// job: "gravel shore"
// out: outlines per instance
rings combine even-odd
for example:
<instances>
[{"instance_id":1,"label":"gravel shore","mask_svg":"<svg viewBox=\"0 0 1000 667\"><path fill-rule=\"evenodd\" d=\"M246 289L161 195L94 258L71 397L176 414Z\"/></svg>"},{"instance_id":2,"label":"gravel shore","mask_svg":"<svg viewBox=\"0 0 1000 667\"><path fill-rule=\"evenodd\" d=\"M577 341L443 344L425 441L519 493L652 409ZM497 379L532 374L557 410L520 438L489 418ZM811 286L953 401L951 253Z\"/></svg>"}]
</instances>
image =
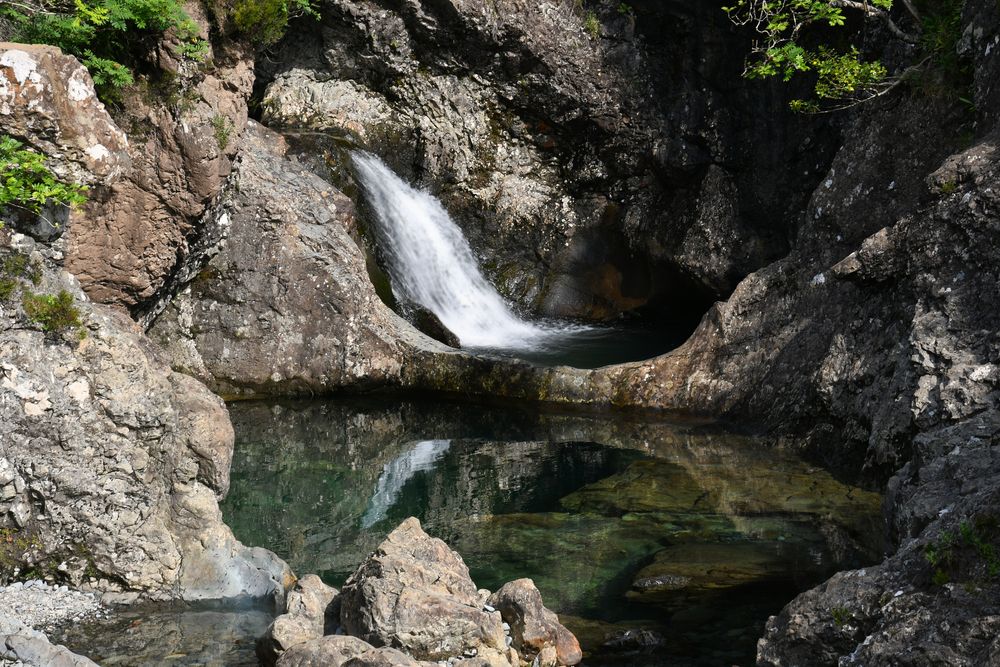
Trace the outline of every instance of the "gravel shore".
<instances>
[{"instance_id":1,"label":"gravel shore","mask_svg":"<svg viewBox=\"0 0 1000 667\"><path fill-rule=\"evenodd\" d=\"M40 580L33 580L24 582L16 582L0 588L0 616L10 617L29 627L45 632L55 626L65 622L77 622L86 618L104 613L98 598L92 594L71 590L64 586L51 586Z\"/></svg>"},{"instance_id":2,"label":"gravel shore","mask_svg":"<svg viewBox=\"0 0 1000 667\"><path fill-rule=\"evenodd\" d=\"M95 595L72 590L65 586L52 586L38 579L22 582L16 582L0 588L0 667L95 667L94 663L86 658L74 654L64 647L52 645L43 633L62 623L78 622L86 618L108 613Z\"/></svg>"}]
</instances>

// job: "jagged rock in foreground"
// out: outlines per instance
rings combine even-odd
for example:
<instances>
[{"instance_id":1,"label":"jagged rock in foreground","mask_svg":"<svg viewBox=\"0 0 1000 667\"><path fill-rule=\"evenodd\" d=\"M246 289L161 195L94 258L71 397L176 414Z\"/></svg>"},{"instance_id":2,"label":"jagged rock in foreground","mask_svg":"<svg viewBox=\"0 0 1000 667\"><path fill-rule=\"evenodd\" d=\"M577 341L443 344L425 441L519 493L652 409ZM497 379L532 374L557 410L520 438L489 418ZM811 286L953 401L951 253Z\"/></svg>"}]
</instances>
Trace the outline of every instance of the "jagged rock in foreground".
<instances>
[{"instance_id":1,"label":"jagged rock in foreground","mask_svg":"<svg viewBox=\"0 0 1000 667\"><path fill-rule=\"evenodd\" d=\"M579 643L569 630L560 624L555 613L545 608L540 593L531 579L519 579L506 584L488 598L487 603L498 610L511 627L514 647L523 655L530 656L542 653L545 649L555 650L558 664L573 665L583 659Z\"/></svg>"},{"instance_id":2,"label":"jagged rock in foreground","mask_svg":"<svg viewBox=\"0 0 1000 667\"><path fill-rule=\"evenodd\" d=\"M290 572L281 560L266 550L244 548L223 522L217 501L227 492L234 434L223 402L195 380L166 368L136 325L123 316L87 302L77 283L66 273L54 270L41 252L49 252L26 239L6 237L4 257L11 257L10 244L38 265L37 284L28 278L17 278L19 289L50 295L66 289L80 313L81 326L61 334L44 332L24 315L18 294L0 306L0 517L13 565L31 566L72 585L111 594L111 599L189 599L281 596Z\"/></svg>"},{"instance_id":3,"label":"jagged rock in foreground","mask_svg":"<svg viewBox=\"0 0 1000 667\"><path fill-rule=\"evenodd\" d=\"M267 652L279 642L284 642L276 664L280 667L298 667L311 664L360 667L364 665L432 665L442 660L456 659L469 667L517 667L534 661L546 667L577 664L583 657L576 639L542 603L541 597L531 580L523 579L507 584L493 596L476 588L460 555L442 541L425 534L416 518L409 518L397 527L349 578L339 596L332 598L324 610L296 608L277 618L258 645L266 649L260 656L268 663L275 652ZM276 636L284 626L308 627L310 631L297 634L298 644L288 645L289 633ZM326 635L316 634L317 620L325 616L328 622ZM332 634L331 619L346 635ZM310 580L305 588L317 591L317 581Z\"/></svg>"},{"instance_id":4,"label":"jagged rock in foreground","mask_svg":"<svg viewBox=\"0 0 1000 667\"><path fill-rule=\"evenodd\" d=\"M310 574L298 580L295 586L288 594L286 600L285 613L281 615L269 626L265 635L257 645L257 655L264 665L273 665L284 652L290 647L323 637L326 633L335 631L339 623L339 591L323 583L318 576Z\"/></svg>"},{"instance_id":5,"label":"jagged rock in foreground","mask_svg":"<svg viewBox=\"0 0 1000 667\"><path fill-rule=\"evenodd\" d=\"M341 602L341 623L347 633L361 638L375 645L384 645L402 650L418 658L436 660L459 656L469 649L500 654L507 651L500 615L485 611L476 588L461 557L440 540L426 536L416 518L410 518L397 527L344 584Z\"/></svg>"}]
</instances>

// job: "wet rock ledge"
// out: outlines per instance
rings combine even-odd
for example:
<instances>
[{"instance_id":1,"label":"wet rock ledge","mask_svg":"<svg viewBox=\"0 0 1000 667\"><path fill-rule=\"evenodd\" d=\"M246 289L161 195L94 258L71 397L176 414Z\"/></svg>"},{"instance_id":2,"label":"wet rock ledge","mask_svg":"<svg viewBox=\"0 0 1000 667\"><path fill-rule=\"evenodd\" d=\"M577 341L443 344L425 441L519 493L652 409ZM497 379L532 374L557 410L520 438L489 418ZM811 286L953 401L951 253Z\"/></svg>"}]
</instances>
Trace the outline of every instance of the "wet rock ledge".
<instances>
[{"instance_id":1,"label":"wet rock ledge","mask_svg":"<svg viewBox=\"0 0 1000 667\"><path fill-rule=\"evenodd\" d=\"M303 667L321 664L330 667L425 667L456 663L467 667L519 667L530 664L540 667L572 666L583 660L579 642L559 621L555 613L544 607L540 593L529 578L509 582L494 593L476 587L461 556L440 540L426 535L416 518L408 518L389 535L347 581L341 592L326 585L313 574L302 578L288 597L287 613L277 618L257 646L262 664L283 667Z\"/></svg>"}]
</instances>

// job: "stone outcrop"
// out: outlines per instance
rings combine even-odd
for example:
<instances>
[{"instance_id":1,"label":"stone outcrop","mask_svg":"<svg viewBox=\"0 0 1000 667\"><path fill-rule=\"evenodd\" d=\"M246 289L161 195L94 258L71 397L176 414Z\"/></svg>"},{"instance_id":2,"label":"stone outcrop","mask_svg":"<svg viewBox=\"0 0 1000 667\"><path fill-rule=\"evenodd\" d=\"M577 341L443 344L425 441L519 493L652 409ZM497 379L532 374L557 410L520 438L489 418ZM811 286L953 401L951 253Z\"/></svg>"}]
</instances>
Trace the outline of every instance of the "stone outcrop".
<instances>
[{"instance_id":1,"label":"stone outcrop","mask_svg":"<svg viewBox=\"0 0 1000 667\"><path fill-rule=\"evenodd\" d=\"M890 486L891 517L909 528L901 549L882 564L862 570L840 573L824 584L802 595L770 621L758 649L758 664L768 667L795 664L842 665L848 666L986 665L1000 661L1000 642L997 638L1000 615L997 550L1000 541L1000 477L992 460L1000 437L1000 422L995 412L974 417L961 425L921 435L917 440L918 455ZM914 509L927 512L918 518L914 517Z\"/></svg>"},{"instance_id":2,"label":"stone outcrop","mask_svg":"<svg viewBox=\"0 0 1000 667\"><path fill-rule=\"evenodd\" d=\"M658 300L685 301L693 294L724 297L740 278L785 251L798 209L825 169L830 153L823 123L789 114L782 95L761 94L761 85L744 82L738 72L746 50L717 6L676 2L633 2L620 11L610 4L585 8L564 2L476 2L404 3L391 7L374 1L336 0L325 3L322 29L290 35L274 64L260 62L258 70L269 83L262 107L264 123L295 135L300 128L311 151L314 131L350 136L386 158L405 176L430 187L460 221L492 281L509 297L544 314L605 318Z\"/></svg>"},{"instance_id":3,"label":"stone outcrop","mask_svg":"<svg viewBox=\"0 0 1000 667\"><path fill-rule=\"evenodd\" d=\"M510 624L514 647L522 655L528 658L534 655L540 655L548 649L555 649L557 664L574 665L581 661L583 656L578 642L571 632L559 623L557 615L545 607L542 601L541 594L530 579L519 579L506 584L488 598L487 604L500 612L502 617Z\"/></svg>"},{"instance_id":4,"label":"stone outcrop","mask_svg":"<svg viewBox=\"0 0 1000 667\"><path fill-rule=\"evenodd\" d=\"M415 518L411 518L395 529L344 585L342 593L341 622L346 632L376 645L400 649L417 658L435 660L458 656L471 649L504 652L506 648L500 615L484 611L476 588L461 557L440 540L426 535Z\"/></svg>"},{"instance_id":5,"label":"stone outcrop","mask_svg":"<svg viewBox=\"0 0 1000 667\"><path fill-rule=\"evenodd\" d=\"M220 38L210 40L203 67L184 66L173 57L169 44L161 44L140 56L161 72L123 96L122 108L116 112L120 126L129 128L131 167L121 178L91 192L89 200L69 225L65 264L92 299L127 309L137 317L158 309L187 264L196 261L203 230L201 218L226 181L235 154L236 140L247 124L247 102L254 81L251 51ZM212 31L202 3L190 2L184 6L206 41Z\"/></svg>"},{"instance_id":6,"label":"stone outcrop","mask_svg":"<svg viewBox=\"0 0 1000 667\"><path fill-rule=\"evenodd\" d=\"M75 58L64 56L58 48L41 45L28 45L0 42L0 126L5 134L48 157L47 166L60 180L91 186L112 182L132 168L128 142L125 134L115 124L97 99L89 73ZM47 240L62 235L73 211L62 205L43 206L41 216L14 206L0 212L0 222L40 239Z\"/></svg>"},{"instance_id":7,"label":"stone outcrop","mask_svg":"<svg viewBox=\"0 0 1000 667\"><path fill-rule=\"evenodd\" d=\"M158 310L188 266L199 261L202 241L201 218L228 177L238 137L247 124L247 101L254 81L252 55L234 43L216 44L205 57L212 67L187 69L171 57L166 44L146 55L164 72L159 83L144 82L124 96L116 119L129 130L129 138L110 117L96 95L88 72L77 60L54 47L0 43L0 114L5 132L47 155L49 168L61 179L90 186L87 203L75 211L55 210L46 216L52 223L24 230L48 240L68 230L64 262L91 298L143 315ZM207 40L210 24L200 3L189 3L187 9Z\"/></svg>"},{"instance_id":8,"label":"stone outcrop","mask_svg":"<svg viewBox=\"0 0 1000 667\"><path fill-rule=\"evenodd\" d=\"M287 594L285 612L271 624L266 633L257 646L257 654L263 664L271 665L278 661L288 648L323 637L327 633L335 631L339 624L339 603L337 590L324 584L316 575L308 575L297 581L295 587Z\"/></svg>"},{"instance_id":9,"label":"stone outcrop","mask_svg":"<svg viewBox=\"0 0 1000 667\"><path fill-rule=\"evenodd\" d=\"M189 373L224 395L317 393L350 387L360 388L398 384L404 360L413 347L403 337L418 341L419 348L448 350L412 329L380 301L366 274L363 253L351 237L355 224L353 202L302 165L285 157L282 137L255 124L243 139L235 174L213 216L226 237L219 252L156 321L149 334L169 352L174 368Z\"/></svg>"},{"instance_id":10,"label":"stone outcrop","mask_svg":"<svg viewBox=\"0 0 1000 667\"><path fill-rule=\"evenodd\" d=\"M89 73L75 58L63 55L58 48L42 45L29 45L0 42L0 114L4 134L10 135L52 158L49 167L60 179L87 185L96 185L114 181L131 169L128 139L106 112L102 103L97 99Z\"/></svg>"},{"instance_id":11,"label":"stone outcrop","mask_svg":"<svg viewBox=\"0 0 1000 667\"><path fill-rule=\"evenodd\" d=\"M283 650L277 660L278 667L296 667L313 664L360 667L369 666L419 667L457 660L472 667L519 667L529 661L548 666L577 664L583 657L577 639L560 624L555 614L544 607L539 593L529 579L511 582L491 597L488 591L478 591L461 556L439 539L428 536L414 517L401 523L357 569L333 604L326 603L327 635L315 635L320 605L307 610L300 607L278 617L258 646L275 646L278 632L289 623L303 629L308 624L308 632L284 633ZM318 579L307 583L306 588L316 592ZM295 591L288 598L294 601Z\"/></svg>"},{"instance_id":12,"label":"stone outcrop","mask_svg":"<svg viewBox=\"0 0 1000 667\"><path fill-rule=\"evenodd\" d=\"M48 250L22 237L8 238L5 258L10 257L10 244L38 266L37 284L26 278L18 279L19 290L50 294L66 290L79 312L80 326L64 333L46 332L24 315L17 293L0 307L0 480L3 486L0 514L16 551L7 555L16 566L32 566L76 586L112 594L112 599L158 598L282 597L288 568L270 552L242 546L223 523L217 502L227 491L233 433L224 404L192 378L169 370L133 322L88 301L69 274L51 269Z\"/></svg>"}]
</instances>

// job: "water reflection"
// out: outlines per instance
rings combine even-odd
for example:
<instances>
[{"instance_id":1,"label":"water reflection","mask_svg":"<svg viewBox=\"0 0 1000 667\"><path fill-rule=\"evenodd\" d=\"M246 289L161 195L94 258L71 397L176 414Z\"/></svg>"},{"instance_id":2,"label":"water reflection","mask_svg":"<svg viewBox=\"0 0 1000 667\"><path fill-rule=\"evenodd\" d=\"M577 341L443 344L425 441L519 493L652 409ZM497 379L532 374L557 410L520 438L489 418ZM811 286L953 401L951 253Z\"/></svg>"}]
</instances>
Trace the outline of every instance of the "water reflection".
<instances>
[{"instance_id":1,"label":"water reflection","mask_svg":"<svg viewBox=\"0 0 1000 667\"><path fill-rule=\"evenodd\" d=\"M439 460L448 450L451 444L451 440L431 440L418 442L385 465L378 479L375 491L361 520L361 528L368 528L385 518L391 508L395 506L405 486L417 472L432 471Z\"/></svg>"},{"instance_id":2,"label":"water reflection","mask_svg":"<svg viewBox=\"0 0 1000 667\"><path fill-rule=\"evenodd\" d=\"M879 497L838 482L826 472L766 443L703 426L592 416L542 414L535 409L509 410L450 404L327 401L321 403L237 404L230 407L237 438L230 494L223 507L227 521L244 543L268 547L289 561L298 573L316 572L337 586L399 521L414 514L430 533L443 538L463 555L478 585L493 588L516 577L533 577L548 603L581 638L591 665L615 662L606 638L627 629L645 628L663 639L654 656L621 658L625 664L742 664L752 660L754 642L767 618L798 592L839 569L863 564L877 555Z\"/></svg>"},{"instance_id":3,"label":"water reflection","mask_svg":"<svg viewBox=\"0 0 1000 667\"><path fill-rule=\"evenodd\" d=\"M214 667L248 666L257 664L254 648L255 639L263 633L273 619L273 610L248 603L201 603L189 605L148 605L118 610L108 619L74 624L48 634L50 639L88 657L104 667L159 667L163 665Z\"/></svg>"}]
</instances>

